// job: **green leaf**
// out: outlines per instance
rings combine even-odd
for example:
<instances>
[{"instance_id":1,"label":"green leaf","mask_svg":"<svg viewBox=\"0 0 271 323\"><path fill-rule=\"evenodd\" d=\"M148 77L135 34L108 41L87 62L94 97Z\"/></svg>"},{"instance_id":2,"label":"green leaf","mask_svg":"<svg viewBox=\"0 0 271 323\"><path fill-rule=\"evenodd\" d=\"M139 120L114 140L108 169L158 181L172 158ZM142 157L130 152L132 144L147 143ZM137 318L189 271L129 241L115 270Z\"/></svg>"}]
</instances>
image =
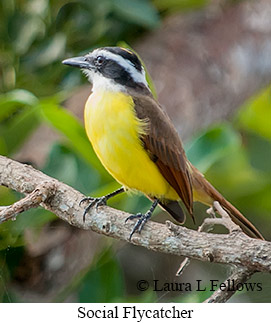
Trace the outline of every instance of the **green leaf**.
<instances>
[{"instance_id":1,"label":"green leaf","mask_svg":"<svg viewBox=\"0 0 271 323\"><path fill-rule=\"evenodd\" d=\"M222 125L214 127L208 130L194 139L187 146L186 150L188 158L200 171L204 173L218 160L219 160L233 151L238 149L241 144L241 139L239 135L227 124L222 124Z\"/></svg>"},{"instance_id":2,"label":"green leaf","mask_svg":"<svg viewBox=\"0 0 271 323\"><path fill-rule=\"evenodd\" d=\"M105 170L98 159L87 137L84 129L80 121L67 111L56 104L56 103L48 101L43 101L40 105L40 109L45 120L49 122L53 127L62 133L68 139L74 150L78 152L87 162L99 171L100 175L104 178L110 178L110 176Z\"/></svg>"},{"instance_id":3,"label":"green leaf","mask_svg":"<svg viewBox=\"0 0 271 323\"><path fill-rule=\"evenodd\" d=\"M4 138L0 136L0 155L6 156L7 154L8 156L8 151ZM1 133L1 126L0 128L0 135Z\"/></svg>"},{"instance_id":4,"label":"green leaf","mask_svg":"<svg viewBox=\"0 0 271 323\"><path fill-rule=\"evenodd\" d=\"M159 26L159 16L156 8L152 5L150 1L144 0L113 0L113 4L115 12L124 19L130 23L133 23L146 28L153 28Z\"/></svg>"},{"instance_id":5,"label":"green leaf","mask_svg":"<svg viewBox=\"0 0 271 323\"><path fill-rule=\"evenodd\" d=\"M271 140L271 88L270 86L266 89L265 89L256 96L252 98L246 103L244 105L239 115L238 122L243 129L249 129L266 138Z\"/></svg>"},{"instance_id":6,"label":"green leaf","mask_svg":"<svg viewBox=\"0 0 271 323\"><path fill-rule=\"evenodd\" d=\"M123 297L124 289L124 284L121 269L119 264L115 258L114 254L110 248L101 254L96 264L87 274L81 284L81 288L79 290L79 302L113 302Z\"/></svg>"},{"instance_id":7,"label":"green leaf","mask_svg":"<svg viewBox=\"0 0 271 323\"><path fill-rule=\"evenodd\" d=\"M55 144L52 148L50 152L48 160L45 166L42 171L48 175L55 178L71 186L85 194L89 194L91 191L100 187L101 181L100 175L97 170L92 167L84 160L80 158L68 147L62 144ZM110 191L108 191L104 194L106 194Z\"/></svg>"},{"instance_id":8,"label":"green leaf","mask_svg":"<svg viewBox=\"0 0 271 323\"><path fill-rule=\"evenodd\" d=\"M38 103L38 98L30 92L26 90L20 89L16 89L0 96L0 121L9 116L20 107L25 106L33 106Z\"/></svg>"},{"instance_id":9,"label":"green leaf","mask_svg":"<svg viewBox=\"0 0 271 323\"><path fill-rule=\"evenodd\" d=\"M209 0L153 0L154 5L161 11L167 11L167 13L172 13L180 11L189 10L193 10L201 8L206 5L211 1Z\"/></svg>"},{"instance_id":10,"label":"green leaf","mask_svg":"<svg viewBox=\"0 0 271 323\"><path fill-rule=\"evenodd\" d=\"M205 174L208 179L211 183L221 191L226 197L231 196L238 197L244 196L244 197L254 193L260 190L265 186L269 179L261 172L256 170L251 166L250 162L247 157L247 153L243 146L240 146L239 149L236 149L228 154L225 154L221 159L216 162L210 170Z\"/></svg>"},{"instance_id":11,"label":"green leaf","mask_svg":"<svg viewBox=\"0 0 271 323\"><path fill-rule=\"evenodd\" d=\"M17 247L25 245L24 238L24 231L29 228L40 229L45 224L52 221L52 220L57 219L55 215L43 209L32 209L22 214L17 216L16 220L12 221L8 221L1 224L0 231L0 251L9 247Z\"/></svg>"},{"instance_id":12,"label":"green leaf","mask_svg":"<svg viewBox=\"0 0 271 323\"><path fill-rule=\"evenodd\" d=\"M271 141L262 136L258 135L254 132L250 132L245 134L245 144L247 149L247 153L249 157L251 165L256 169L270 174L270 183L271 181Z\"/></svg>"},{"instance_id":13,"label":"green leaf","mask_svg":"<svg viewBox=\"0 0 271 323\"><path fill-rule=\"evenodd\" d=\"M63 57L65 51L66 41L66 35L63 33L58 32L60 33L56 33L53 37L48 38L46 42L44 43L39 47L29 56L28 56L26 61L29 68L34 69L32 68L43 67L52 64L54 61L59 60Z\"/></svg>"},{"instance_id":14,"label":"green leaf","mask_svg":"<svg viewBox=\"0 0 271 323\"><path fill-rule=\"evenodd\" d=\"M17 55L21 55L25 54L29 50L32 43L39 37L44 33L46 28L44 22L38 17L33 15L25 14L21 14L21 16L15 16L14 19L15 20L14 25L16 32L14 29L12 34L16 36L13 42L13 47Z\"/></svg>"},{"instance_id":15,"label":"green leaf","mask_svg":"<svg viewBox=\"0 0 271 323\"><path fill-rule=\"evenodd\" d=\"M79 302L120 302L120 299L123 299L124 289L124 283L121 268L115 257L114 253L110 247L105 249L104 249L96 255L90 266L80 271L62 291L55 297L54 302L62 302L66 300L68 296L77 292Z\"/></svg>"},{"instance_id":16,"label":"green leaf","mask_svg":"<svg viewBox=\"0 0 271 323\"><path fill-rule=\"evenodd\" d=\"M0 127L0 134L5 145L6 151L9 155L21 146L25 140L31 133L39 124L39 120L38 111L36 107L27 107L14 116L10 121ZM2 145L3 147L3 142Z\"/></svg>"}]
</instances>

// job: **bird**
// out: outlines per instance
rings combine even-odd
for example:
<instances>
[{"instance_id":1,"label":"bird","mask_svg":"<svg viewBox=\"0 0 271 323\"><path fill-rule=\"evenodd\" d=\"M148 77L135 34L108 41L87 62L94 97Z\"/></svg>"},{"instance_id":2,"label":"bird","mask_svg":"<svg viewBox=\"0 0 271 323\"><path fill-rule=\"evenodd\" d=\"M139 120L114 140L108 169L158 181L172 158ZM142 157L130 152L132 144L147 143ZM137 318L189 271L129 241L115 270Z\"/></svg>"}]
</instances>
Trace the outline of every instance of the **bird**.
<instances>
[{"instance_id":1,"label":"bird","mask_svg":"<svg viewBox=\"0 0 271 323\"><path fill-rule=\"evenodd\" d=\"M93 206L105 205L110 198L125 191L140 192L149 198L152 203L150 209L145 213L139 213L129 216L125 221L136 220L129 237L130 241L135 232L140 233L158 205L167 212L181 225L185 222L187 212L191 215L194 222L193 207L193 202L197 201L211 207L216 200L230 216L233 221L251 238L264 239L262 235L250 221L215 189L198 169L187 159L182 142L170 118L153 95L148 84L143 64L136 53L130 49L119 47L100 47L85 55L66 59L62 63L82 70L92 84L92 90L85 104L84 121L86 132L96 154L105 168L121 186L118 190L98 198L87 197L80 202L88 202L83 215L84 222L87 214ZM183 205L187 211L183 210Z\"/></svg>"}]
</instances>

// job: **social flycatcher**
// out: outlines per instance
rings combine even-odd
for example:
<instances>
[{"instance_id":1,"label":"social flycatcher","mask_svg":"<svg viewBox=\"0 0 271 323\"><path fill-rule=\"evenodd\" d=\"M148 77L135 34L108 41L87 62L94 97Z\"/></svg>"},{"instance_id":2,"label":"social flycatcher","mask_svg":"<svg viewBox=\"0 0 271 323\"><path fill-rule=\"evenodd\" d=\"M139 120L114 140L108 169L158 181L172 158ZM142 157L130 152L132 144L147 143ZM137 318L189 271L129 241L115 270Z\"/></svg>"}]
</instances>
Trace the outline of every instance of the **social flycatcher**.
<instances>
[{"instance_id":1,"label":"social flycatcher","mask_svg":"<svg viewBox=\"0 0 271 323\"><path fill-rule=\"evenodd\" d=\"M193 201L199 201L210 206L217 200L228 213L234 222L240 226L246 234L255 238L264 239L258 231L242 214L219 193L187 159L180 139L170 119L153 96L146 81L144 69L136 54L124 48L116 47L103 47L95 50L85 56L66 59L62 63L79 68L86 74L93 86L92 91L86 103L84 115L86 132L98 157L107 170L122 186L119 190L100 198L90 198L84 199L90 202L84 213L84 219L91 206L106 204L107 200L113 196L126 190L140 191L154 201L149 211L145 214L139 213L130 217L126 220L138 218L129 238L136 232L140 232L158 204L175 218L180 223L184 223L185 215L179 203L181 200L193 218Z\"/></svg>"}]
</instances>

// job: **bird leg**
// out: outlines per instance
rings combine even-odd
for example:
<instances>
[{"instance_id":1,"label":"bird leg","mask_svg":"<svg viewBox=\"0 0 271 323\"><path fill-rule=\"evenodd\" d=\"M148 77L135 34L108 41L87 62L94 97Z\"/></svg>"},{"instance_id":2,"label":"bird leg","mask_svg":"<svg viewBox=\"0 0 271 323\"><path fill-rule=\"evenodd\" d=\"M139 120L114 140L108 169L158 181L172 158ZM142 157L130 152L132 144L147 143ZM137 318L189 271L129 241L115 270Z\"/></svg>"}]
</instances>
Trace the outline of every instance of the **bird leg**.
<instances>
[{"instance_id":1,"label":"bird leg","mask_svg":"<svg viewBox=\"0 0 271 323\"><path fill-rule=\"evenodd\" d=\"M159 202L159 200L157 199L155 199L149 210L144 214L142 213L137 213L136 215L132 215L126 218L125 223L129 220L135 219L139 218L138 219L131 232L129 238L130 241L133 235L136 231L139 233L141 232L145 224L149 219L150 218Z\"/></svg>"},{"instance_id":2,"label":"bird leg","mask_svg":"<svg viewBox=\"0 0 271 323\"><path fill-rule=\"evenodd\" d=\"M93 206L97 207L96 208L103 205L106 205L107 201L111 198L123 192L124 192L124 188L122 187L115 191L104 196L96 198L91 197L87 197L81 200L79 204L80 207L81 205L81 204L87 201L89 203L85 209L84 211L83 218L84 223L85 221L86 215Z\"/></svg>"}]
</instances>

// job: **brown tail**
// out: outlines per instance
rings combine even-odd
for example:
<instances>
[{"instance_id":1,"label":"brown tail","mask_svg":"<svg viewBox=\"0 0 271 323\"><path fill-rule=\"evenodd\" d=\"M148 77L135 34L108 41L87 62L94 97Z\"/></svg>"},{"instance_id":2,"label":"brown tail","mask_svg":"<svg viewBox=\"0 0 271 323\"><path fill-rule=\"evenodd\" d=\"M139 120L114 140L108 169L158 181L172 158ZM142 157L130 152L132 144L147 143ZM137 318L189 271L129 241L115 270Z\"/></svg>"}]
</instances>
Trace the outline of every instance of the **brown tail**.
<instances>
[{"instance_id":1,"label":"brown tail","mask_svg":"<svg viewBox=\"0 0 271 323\"><path fill-rule=\"evenodd\" d=\"M193 188L203 197L202 202L207 204L211 204L215 201L218 201L223 208L228 212L233 222L240 226L243 231L249 236L253 238L256 238L264 240L263 236L261 234L250 221L245 218L238 210L219 193L204 177L194 166L190 164L192 176Z\"/></svg>"}]
</instances>

